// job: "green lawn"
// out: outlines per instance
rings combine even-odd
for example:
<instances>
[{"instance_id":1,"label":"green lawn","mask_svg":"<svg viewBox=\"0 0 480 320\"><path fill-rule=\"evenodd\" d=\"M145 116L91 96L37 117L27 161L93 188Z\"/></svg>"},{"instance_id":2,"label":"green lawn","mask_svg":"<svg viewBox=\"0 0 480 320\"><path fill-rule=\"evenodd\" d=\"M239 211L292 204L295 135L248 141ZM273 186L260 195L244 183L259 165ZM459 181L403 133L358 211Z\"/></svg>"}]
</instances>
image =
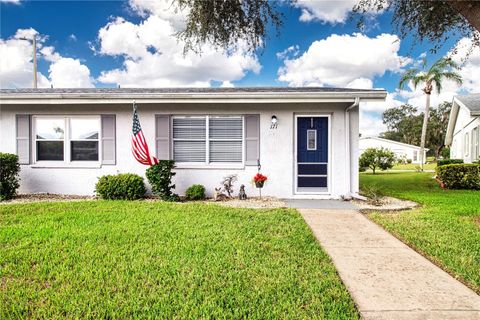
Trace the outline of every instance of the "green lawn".
<instances>
[{"instance_id":1,"label":"green lawn","mask_svg":"<svg viewBox=\"0 0 480 320\"><path fill-rule=\"evenodd\" d=\"M391 170L416 170L418 169L416 168L421 166L419 164L415 164L410 163L410 164L395 164ZM428 164L424 164L424 170L435 170L436 168L436 163L426 163Z\"/></svg>"},{"instance_id":2,"label":"green lawn","mask_svg":"<svg viewBox=\"0 0 480 320\"><path fill-rule=\"evenodd\" d=\"M298 213L287 209L265 210L236 209L202 204L175 204L157 202L85 201L71 202L0 205L0 319L35 318L158 318L168 319L231 318L357 319L358 315L350 296L341 282L329 258L322 250Z\"/></svg>"},{"instance_id":3,"label":"green lawn","mask_svg":"<svg viewBox=\"0 0 480 320\"><path fill-rule=\"evenodd\" d=\"M376 185L386 195L412 200L422 204L421 208L396 214L382 214L374 213L369 215L371 219L378 223L441 266L446 270L460 278L477 292L480 292L480 191L456 190L442 190L432 178L433 173L384 173L375 175L369 174L362 174L360 178L361 186L370 185Z\"/></svg>"}]
</instances>

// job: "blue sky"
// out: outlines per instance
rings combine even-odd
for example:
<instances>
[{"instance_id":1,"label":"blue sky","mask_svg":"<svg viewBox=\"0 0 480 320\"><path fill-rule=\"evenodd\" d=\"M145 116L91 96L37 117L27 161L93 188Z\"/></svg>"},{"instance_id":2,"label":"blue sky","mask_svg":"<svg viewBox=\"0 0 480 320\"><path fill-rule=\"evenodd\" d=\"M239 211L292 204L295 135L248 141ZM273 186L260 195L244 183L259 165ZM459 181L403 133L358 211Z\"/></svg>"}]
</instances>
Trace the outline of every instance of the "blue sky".
<instances>
[{"instance_id":1,"label":"blue sky","mask_svg":"<svg viewBox=\"0 0 480 320\"><path fill-rule=\"evenodd\" d=\"M36 33L39 40L39 85L46 87L87 87L146 86L150 87L169 86L292 86L307 85L386 88L390 93L386 103L365 105L363 112L364 131L372 135L384 129L378 122L383 110L406 101L421 106L422 99L420 90L397 90L397 83L403 69L415 64L424 54L430 62L446 54L456 43L454 38L435 55L429 53L432 44L423 43L412 46L412 38L398 40L392 27L390 12L378 15L368 23L366 31L361 34L353 21L349 21L346 17L355 0L335 1L313 1L299 0L295 7L284 5L280 7L286 19L278 37L272 31L263 51L250 55L241 49L229 56L209 48L199 57L192 53L185 57L180 54L182 44L176 44L172 33L181 29L182 14L174 13L169 4L161 5L161 1L34 1L2 0L0 33L2 56L7 60L0 73L1 87L25 87L31 85L31 43L20 38ZM459 89L448 85L446 92L433 103L452 97ZM476 60L468 64L470 74L479 67ZM480 83L479 77L471 76L471 88Z\"/></svg>"}]
</instances>

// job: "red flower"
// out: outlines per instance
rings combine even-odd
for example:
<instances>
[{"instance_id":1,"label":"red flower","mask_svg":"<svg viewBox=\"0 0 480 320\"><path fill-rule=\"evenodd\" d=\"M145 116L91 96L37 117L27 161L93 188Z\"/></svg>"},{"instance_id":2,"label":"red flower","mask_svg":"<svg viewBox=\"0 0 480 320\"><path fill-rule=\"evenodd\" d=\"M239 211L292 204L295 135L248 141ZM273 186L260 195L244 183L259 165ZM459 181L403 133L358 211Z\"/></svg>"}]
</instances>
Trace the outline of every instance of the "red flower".
<instances>
[{"instance_id":1,"label":"red flower","mask_svg":"<svg viewBox=\"0 0 480 320\"><path fill-rule=\"evenodd\" d=\"M258 173L253 177L253 181L256 183L257 182L263 182L267 180L268 179L267 176L260 174L262 173Z\"/></svg>"}]
</instances>

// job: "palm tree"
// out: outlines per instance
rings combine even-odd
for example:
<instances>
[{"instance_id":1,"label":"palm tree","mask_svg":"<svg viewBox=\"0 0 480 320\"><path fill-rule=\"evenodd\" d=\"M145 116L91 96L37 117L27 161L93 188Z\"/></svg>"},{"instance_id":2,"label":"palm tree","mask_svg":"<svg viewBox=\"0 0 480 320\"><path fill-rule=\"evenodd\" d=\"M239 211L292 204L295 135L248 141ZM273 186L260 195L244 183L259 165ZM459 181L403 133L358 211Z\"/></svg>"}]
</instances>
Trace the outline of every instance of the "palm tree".
<instances>
[{"instance_id":1,"label":"palm tree","mask_svg":"<svg viewBox=\"0 0 480 320\"><path fill-rule=\"evenodd\" d=\"M424 84L422 90L426 96L426 102L423 123L421 137L420 153L421 169L423 172L424 161L425 163L424 154L425 144L428 121L430 105L430 96L434 86L438 94L440 94L442 87L442 80L451 80L460 85L462 84L462 78L455 70L460 67L455 62L448 58L441 58L434 63L427 71L426 68L426 59L423 60L422 69L413 68L406 71L401 77L398 88L403 89L406 84L411 81L415 90L420 84Z\"/></svg>"}]
</instances>

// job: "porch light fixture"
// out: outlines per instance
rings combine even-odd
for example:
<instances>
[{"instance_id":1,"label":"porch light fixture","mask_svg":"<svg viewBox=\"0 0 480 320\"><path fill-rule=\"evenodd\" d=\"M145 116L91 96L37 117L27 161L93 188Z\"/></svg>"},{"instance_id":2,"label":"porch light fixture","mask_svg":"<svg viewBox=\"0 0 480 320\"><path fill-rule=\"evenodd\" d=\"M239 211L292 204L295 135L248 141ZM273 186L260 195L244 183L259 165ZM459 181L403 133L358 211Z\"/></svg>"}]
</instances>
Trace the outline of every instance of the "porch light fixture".
<instances>
[{"instance_id":1,"label":"porch light fixture","mask_svg":"<svg viewBox=\"0 0 480 320\"><path fill-rule=\"evenodd\" d=\"M276 116L274 115L272 115L271 120L271 124L270 129L276 129L278 124L278 120Z\"/></svg>"}]
</instances>

